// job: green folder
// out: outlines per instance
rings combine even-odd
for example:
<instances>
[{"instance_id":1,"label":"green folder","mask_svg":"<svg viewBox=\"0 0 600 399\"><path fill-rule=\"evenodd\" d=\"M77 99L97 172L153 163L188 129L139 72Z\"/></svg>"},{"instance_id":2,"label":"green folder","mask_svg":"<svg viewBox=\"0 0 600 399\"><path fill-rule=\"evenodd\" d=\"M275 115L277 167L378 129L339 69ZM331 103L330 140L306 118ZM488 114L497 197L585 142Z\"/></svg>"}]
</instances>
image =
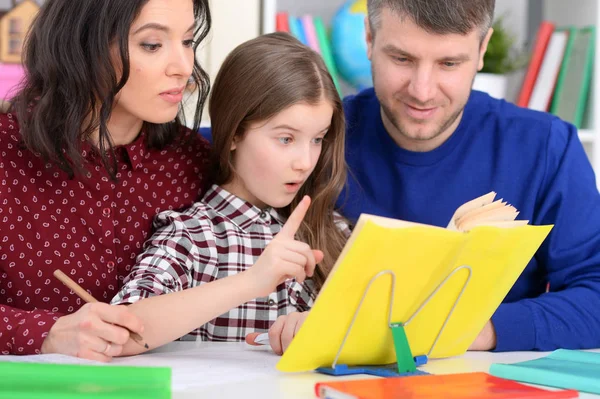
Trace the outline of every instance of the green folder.
<instances>
[{"instance_id":1,"label":"green folder","mask_svg":"<svg viewBox=\"0 0 600 399\"><path fill-rule=\"evenodd\" d=\"M83 397L97 399L171 399L171 368L155 367L106 366L41 363L11 362L0 362L0 398L21 399L70 399Z\"/></svg>"},{"instance_id":2,"label":"green folder","mask_svg":"<svg viewBox=\"0 0 600 399\"><path fill-rule=\"evenodd\" d=\"M511 364L492 364L490 368L490 374L502 378L523 382L559 388L573 389L590 393L600 394L600 353L588 352L573 350L559 349L544 357L538 359Z\"/></svg>"}]
</instances>

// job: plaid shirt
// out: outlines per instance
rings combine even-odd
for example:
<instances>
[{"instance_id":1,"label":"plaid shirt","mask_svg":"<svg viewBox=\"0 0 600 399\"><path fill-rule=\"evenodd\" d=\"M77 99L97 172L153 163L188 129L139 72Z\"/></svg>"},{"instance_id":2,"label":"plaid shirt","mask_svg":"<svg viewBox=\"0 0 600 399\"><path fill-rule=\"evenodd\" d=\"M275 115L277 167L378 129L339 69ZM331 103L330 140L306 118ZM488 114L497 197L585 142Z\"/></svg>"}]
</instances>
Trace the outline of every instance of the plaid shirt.
<instances>
[{"instance_id":1,"label":"plaid shirt","mask_svg":"<svg viewBox=\"0 0 600 399\"><path fill-rule=\"evenodd\" d=\"M145 245L145 250L139 257L131 273L125 280L122 288L112 301L113 304L133 303L143 298L179 291L239 273L251 267L258 259L268 244L280 230L285 221L274 209L262 210L228 192L214 184L206 193L203 199L184 212L167 211L159 214L155 220L156 232ZM228 341L242 341L248 333L267 331L279 316L296 311L307 311L312 307L315 298L313 282L307 279L303 285L294 280L288 280L266 297L260 297L233 309L186 335L183 340ZM349 226L336 214L336 224L349 237Z\"/></svg>"}]
</instances>

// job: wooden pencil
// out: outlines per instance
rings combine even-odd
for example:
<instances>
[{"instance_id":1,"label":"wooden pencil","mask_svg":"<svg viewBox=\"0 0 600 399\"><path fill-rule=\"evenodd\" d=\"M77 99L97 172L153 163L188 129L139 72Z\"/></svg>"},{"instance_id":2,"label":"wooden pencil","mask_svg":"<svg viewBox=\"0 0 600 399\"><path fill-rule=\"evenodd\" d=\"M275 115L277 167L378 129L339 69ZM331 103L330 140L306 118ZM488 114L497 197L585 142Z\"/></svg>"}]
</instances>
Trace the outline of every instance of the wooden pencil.
<instances>
[{"instance_id":1,"label":"wooden pencil","mask_svg":"<svg viewBox=\"0 0 600 399\"><path fill-rule=\"evenodd\" d=\"M54 276L83 300L88 303L98 302L95 298L86 291L79 285L60 270L54 270ZM148 344L144 342L143 338L139 334L132 331L128 330L130 334L131 339L135 342L147 349L149 348Z\"/></svg>"}]
</instances>

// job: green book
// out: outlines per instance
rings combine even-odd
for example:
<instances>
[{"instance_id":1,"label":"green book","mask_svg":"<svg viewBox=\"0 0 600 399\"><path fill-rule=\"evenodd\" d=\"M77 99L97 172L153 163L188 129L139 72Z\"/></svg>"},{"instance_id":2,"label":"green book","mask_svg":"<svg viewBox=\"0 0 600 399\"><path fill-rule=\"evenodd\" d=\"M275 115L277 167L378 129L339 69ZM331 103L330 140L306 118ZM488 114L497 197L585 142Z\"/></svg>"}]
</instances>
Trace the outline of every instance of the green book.
<instances>
[{"instance_id":1,"label":"green book","mask_svg":"<svg viewBox=\"0 0 600 399\"><path fill-rule=\"evenodd\" d=\"M511 364L492 364L490 368L490 374L502 378L528 383L560 388L573 389L590 393L600 394L600 353L588 352L573 350L559 349L544 357L538 359Z\"/></svg>"},{"instance_id":2,"label":"green book","mask_svg":"<svg viewBox=\"0 0 600 399\"><path fill-rule=\"evenodd\" d=\"M332 78L335 85L341 96L341 90L339 85L338 72L334 60L330 43L324 23L321 17L314 17L313 22L314 24L318 42L321 50L321 54Z\"/></svg>"},{"instance_id":3,"label":"green book","mask_svg":"<svg viewBox=\"0 0 600 399\"><path fill-rule=\"evenodd\" d=\"M73 399L82 397L96 399L171 399L171 368L155 367L105 366L43 363L15 362L0 362L0 399Z\"/></svg>"},{"instance_id":4,"label":"green book","mask_svg":"<svg viewBox=\"0 0 600 399\"><path fill-rule=\"evenodd\" d=\"M581 128L584 113L588 99L594 61L595 33L595 27L586 27L581 29L569 28L569 38L568 43L557 82L550 110L550 112L569 122L573 123L577 128Z\"/></svg>"}]
</instances>

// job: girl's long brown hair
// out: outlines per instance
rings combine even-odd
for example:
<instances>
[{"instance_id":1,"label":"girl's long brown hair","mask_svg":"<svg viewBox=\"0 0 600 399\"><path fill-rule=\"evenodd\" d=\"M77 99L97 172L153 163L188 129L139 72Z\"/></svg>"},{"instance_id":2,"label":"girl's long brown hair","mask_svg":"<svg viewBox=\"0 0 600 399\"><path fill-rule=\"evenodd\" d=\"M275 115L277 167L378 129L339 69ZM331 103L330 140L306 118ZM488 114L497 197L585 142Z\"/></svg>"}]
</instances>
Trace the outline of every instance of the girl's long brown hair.
<instances>
[{"instance_id":1,"label":"girl's long brown hair","mask_svg":"<svg viewBox=\"0 0 600 399\"><path fill-rule=\"evenodd\" d=\"M321 288L344 246L347 237L334 224L334 204L346 181L346 168L344 153L345 120L341 101L332 79L320 55L285 33L273 33L253 39L242 44L232 51L223 63L215 81L209 103L209 111L211 119L213 144L213 162L215 183L221 185L231 181L235 173L231 160L231 146L235 137L241 137L252 124L268 120L292 105L300 103L316 105L324 98L331 104L334 110L330 128L323 143L321 155L313 172L289 206L279 210L287 218L304 195L310 195L312 203L295 238L306 243L312 248L323 250L324 260L317 266L313 279L317 291Z\"/></svg>"}]
</instances>

